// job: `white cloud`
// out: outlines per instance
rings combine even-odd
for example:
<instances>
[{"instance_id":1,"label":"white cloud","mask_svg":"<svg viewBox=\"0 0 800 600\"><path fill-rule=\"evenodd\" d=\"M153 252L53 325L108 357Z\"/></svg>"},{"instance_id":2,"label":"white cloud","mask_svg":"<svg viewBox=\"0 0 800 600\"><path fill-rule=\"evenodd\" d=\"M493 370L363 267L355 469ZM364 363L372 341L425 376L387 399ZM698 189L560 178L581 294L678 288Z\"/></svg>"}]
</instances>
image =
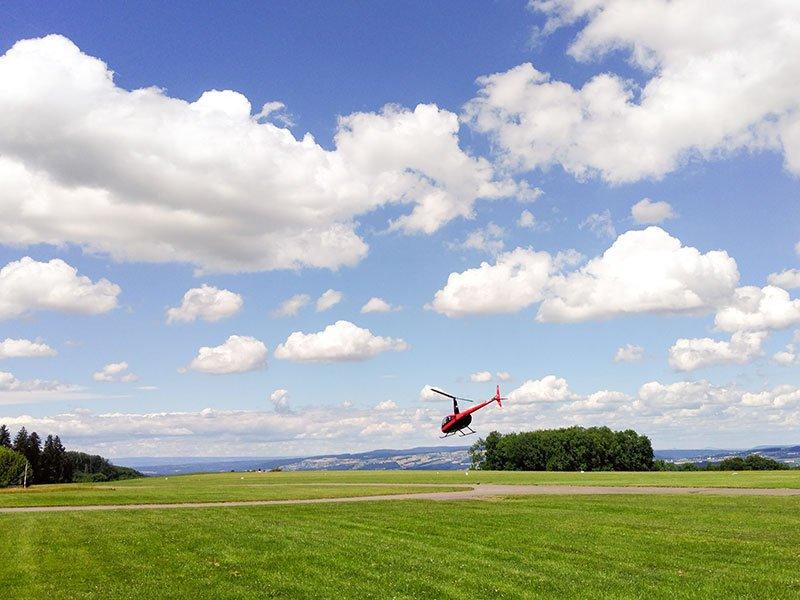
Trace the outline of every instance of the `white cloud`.
<instances>
[{"instance_id":1,"label":"white cloud","mask_svg":"<svg viewBox=\"0 0 800 600\"><path fill-rule=\"evenodd\" d=\"M359 327L349 321L339 320L322 331L314 333L292 332L285 341L276 348L275 353L276 358L300 362L321 362L362 361L388 351L402 351L408 349L408 345L403 339L377 336L367 329Z\"/></svg>"},{"instance_id":2,"label":"white cloud","mask_svg":"<svg viewBox=\"0 0 800 600\"><path fill-rule=\"evenodd\" d=\"M773 360L777 363L786 366L792 365L797 363L797 354L794 342L786 345L784 350L778 352L773 355Z\"/></svg>"},{"instance_id":3,"label":"white cloud","mask_svg":"<svg viewBox=\"0 0 800 600\"><path fill-rule=\"evenodd\" d=\"M74 243L91 252L106 253L118 260L191 263L206 272L247 272L308 266L334 269L356 264L369 250L356 231L355 217L388 205L411 209L393 222L394 229L431 233L456 217L472 217L475 200L505 197L527 191L509 180L498 181L489 161L468 155L458 145L459 116L434 105L419 105L412 110L390 105L375 113L356 113L340 117L330 151L319 145L309 133L297 140L290 130L262 119L277 107L272 101L256 115L246 97L232 90L208 90L193 102L169 96L158 86L129 91L114 84L114 73L99 59L86 55L65 37L54 35L18 42L0 58L0 182L4 190L0 206L0 243L18 245Z\"/></svg>"},{"instance_id":4,"label":"white cloud","mask_svg":"<svg viewBox=\"0 0 800 600\"><path fill-rule=\"evenodd\" d=\"M300 310L310 303L310 296L306 294L297 294L287 299L276 309L272 312L272 316L277 317L295 316Z\"/></svg>"},{"instance_id":5,"label":"white cloud","mask_svg":"<svg viewBox=\"0 0 800 600\"><path fill-rule=\"evenodd\" d=\"M21 316L40 310L47 310L90 315L105 313L117 307L117 297L121 291L119 287L105 279L101 279L94 284L88 277L78 275L77 270L62 260L54 258L48 262L39 262L29 257L24 257L19 260L10 262L0 270L0 320ZM0 212L2 212L2 200L0 200ZM0 222L0 231L4 225Z\"/></svg>"},{"instance_id":6,"label":"white cloud","mask_svg":"<svg viewBox=\"0 0 800 600\"><path fill-rule=\"evenodd\" d=\"M566 380L553 375L549 375L537 380L527 380L519 387L511 391L508 396L509 404L520 405L540 403L562 402L575 399L579 397L571 391Z\"/></svg>"},{"instance_id":7,"label":"white cloud","mask_svg":"<svg viewBox=\"0 0 800 600\"><path fill-rule=\"evenodd\" d=\"M791 289L800 288L800 269L788 269L778 273L773 273L768 276L768 283L773 286L779 287L785 289Z\"/></svg>"},{"instance_id":8,"label":"white cloud","mask_svg":"<svg viewBox=\"0 0 800 600\"><path fill-rule=\"evenodd\" d=\"M250 336L231 335L223 344L215 347L201 347L196 358L188 365L187 369L210 374L226 374L241 373L266 368L268 351L264 343Z\"/></svg>"},{"instance_id":9,"label":"white cloud","mask_svg":"<svg viewBox=\"0 0 800 600\"><path fill-rule=\"evenodd\" d=\"M704 380L698 381L683 381L670 384L663 384L659 382L649 382L641 386L631 408L644 416L661 415L669 415L673 418L680 417L695 416L701 411L710 407L730 405L740 401L741 394L732 388L715 386Z\"/></svg>"},{"instance_id":10,"label":"white cloud","mask_svg":"<svg viewBox=\"0 0 800 600\"><path fill-rule=\"evenodd\" d=\"M565 405L560 410L565 412L572 413L580 412L585 413L602 413L614 410L618 408L624 403L630 402L631 398L627 395L623 393L614 391L602 390L593 393L588 396Z\"/></svg>"},{"instance_id":11,"label":"white cloud","mask_svg":"<svg viewBox=\"0 0 800 600\"><path fill-rule=\"evenodd\" d=\"M45 343L38 341L33 341L25 339L15 339L7 338L0 342L0 360L10 358L52 357L57 355L58 352Z\"/></svg>"},{"instance_id":12,"label":"white cloud","mask_svg":"<svg viewBox=\"0 0 800 600\"><path fill-rule=\"evenodd\" d=\"M275 412L284 414L291 413L290 399L288 390L280 388L273 391L270 395L269 401L273 404Z\"/></svg>"},{"instance_id":13,"label":"white cloud","mask_svg":"<svg viewBox=\"0 0 800 600\"><path fill-rule=\"evenodd\" d=\"M321 312L325 311L340 303L343 298L343 294L341 292L329 289L320 296L316 302L316 311Z\"/></svg>"},{"instance_id":14,"label":"white cloud","mask_svg":"<svg viewBox=\"0 0 800 600\"><path fill-rule=\"evenodd\" d=\"M209 408L191 412L166 411L147 413L110 412L97 414L83 409L50 416L32 416L28 415L0 416L0 420L13 429L24 426L30 430L58 433L66 446L109 456L152 456L154 451L167 456L299 456L332 452L369 450L392 441L400 430L420 443L436 439L441 415L423 409L407 411L397 408L397 421L407 426L401 428L376 420L376 411L373 407L363 409L352 406L320 407L299 407L289 413L271 410L221 410Z\"/></svg>"},{"instance_id":15,"label":"white cloud","mask_svg":"<svg viewBox=\"0 0 800 600\"><path fill-rule=\"evenodd\" d=\"M800 174L800 62L800 40L795 25L800 18L800 3L783 0L765 0L755 3L745 0L534 0L531 5L550 17L546 32L570 23L581 28L567 51L575 59L586 62L621 50L649 80L640 88L631 80L605 72L592 77L581 87L554 80L528 63L478 79L480 94L466 105L464 118L479 132L489 133L506 167L530 169L558 164L581 179L595 175L614 183L661 177L693 159L713 159L741 150L782 150L787 169Z\"/></svg>"},{"instance_id":16,"label":"white cloud","mask_svg":"<svg viewBox=\"0 0 800 600\"><path fill-rule=\"evenodd\" d=\"M666 220L678 217L670 204L664 201L653 201L648 198L644 198L632 206L631 211L631 215L636 223L648 225L653 224L659 224Z\"/></svg>"},{"instance_id":17,"label":"white cloud","mask_svg":"<svg viewBox=\"0 0 800 600\"><path fill-rule=\"evenodd\" d=\"M614 362L634 362L639 361L643 358L644 352L644 348L640 346L632 344L627 344L624 346L617 349L614 358Z\"/></svg>"},{"instance_id":18,"label":"white cloud","mask_svg":"<svg viewBox=\"0 0 800 600\"><path fill-rule=\"evenodd\" d=\"M580 229L587 228L599 238L609 237L610 238L616 237L616 230L609 210L607 209L601 213L594 213L589 215L579 226Z\"/></svg>"},{"instance_id":19,"label":"white cloud","mask_svg":"<svg viewBox=\"0 0 800 600\"><path fill-rule=\"evenodd\" d=\"M470 375L470 381L474 383L481 383L488 382L492 380L492 376L491 372L487 371L480 371Z\"/></svg>"},{"instance_id":20,"label":"white cloud","mask_svg":"<svg viewBox=\"0 0 800 600\"><path fill-rule=\"evenodd\" d=\"M99 371L93 373L93 380L100 382L119 382L128 383L138 381L138 376L132 373L128 372L129 366L125 361L116 363L110 363L106 365Z\"/></svg>"},{"instance_id":21,"label":"white cloud","mask_svg":"<svg viewBox=\"0 0 800 600\"><path fill-rule=\"evenodd\" d=\"M761 407L779 408L796 407L800 402L800 389L790 385L780 385L770 390L766 390L756 393L743 393L741 401L745 406Z\"/></svg>"},{"instance_id":22,"label":"white cloud","mask_svg":"<svg viewBox=\"0 0 800 600\"><path fill-rule=\"evenodd\" d=\"M436 393L432 391L432 386L426 385L420 390L419 397L421 401L428 402L433 402L450 401L450 399L446 397Z\"/></svg>"},{"instance_id":23,"label":"white cloud","mask_svg":"<svg viewBox=\"0 0 800 600\"><path fill-rule=\"evenodd\" d=\"M243 305L243 299L239 294L204 284L199 288L192 288L185 293L180 307L169 308L167 312L167 322L172 323L177 321L192 322L199 318L206 321L213 322L232 316L239 312Z\"/></svg>"},{"instance_id":24,"label":"white cloud","mask_svg":"<svg viewBox=\"0 0 800 600\"><path fill-rule=\"evenodd\" d=\"M523 210L519 217L517 221L517 225L522 228L535 228L537 224L536 218L531 211L527 210Z\"/></svg>"},{"instance_id":25,"label":"white cloud","mask_svg":"<svg viewBox=\"0 0 800 600\"><path fill-rule=\"evenodd\" d=\"M390 400L386 400L377 404L374 408L377 411L388 411L397 409L397 405L394 401Z\"/></svg>"},{"instance_id":26,"label":"white cloud","mask_svg":"<svg viewBox=\"0 0 800 600\"><path fill-rule=\"evenodd\" d=\"M400 310L400 307L395 307L383 299L378 297L372 297L368 302L363 305L360 311L362 314L375 313L383 313L392 312Z\"/></svg>"},{"instance_id":27,"label":"white cloud","mask_svg":"<svg viewBox=\"0 0 800 600\"><path fill-rule=\"evenodd\" d=\"M708 366L722 364L744 364L762 355L762 346L768 335L768 332L748 332L742 331L734 333L729 341L717 341L710 338L688 339L678 339L669 350L669 363L672 368L682 371L688 371Z\"/></svg>"},{"instance_id":28,"label":"white cloud","mask_svg":"<svg viewBox=\"0 0 800 600\"><path fill-rule=\"evenodd\" d=\"M717 329L728 332L747 331L761 331L771 329L782 329L800 324L800 299L792 300L786 290L777 287L769 286L762 288L751 286L744 286L736 289L729 304L719 310L715 317L715 325Z\"/></svg>"},{"instance_id":29,"label":"white cloud","mask_svg":"<svg viewBox=\"0 0 800 600\"><path fill-rule=\"evenodd\" d=\"M557 275L550 280L548 293L537 314L537 321L570 322L609 318L627 314L648 313L700 313L712 309L727 300L733 292L739 278L736 262L725 251L711 251L704 254L695 248L682 245L681 241L658 227L649 227L640 231L630 231L620 235L604 254L591 260L579 270L565 275Z\"/></svg>"},{"instance_id":30,"label":"white cloud","mask_svg":"<svg viewBox=\"0 0 800 600\"><path fill-rule=\"evenodd\" d=\"M511 374L508 372L504 371L500 371L496 373L497 378L502 381L507 381L511 379Z\"/></svg>"},{"instance_id":31,"label":"white cloud","mask_svg":"<svg viewBox=\"0 0 800 600\"><path fill-rule=\"evenodd\" d=\"M489 223L486 227L472 231L463 242L457 244L453 244L452 247L458 249L474 250L490 254L495 255L502 251L504 247L504 240L505 232L503 228L493 223Z\"/></svg>"},{"instance_id":32,"label":"white cloud","mask_svg":"<svg viewBox=\"0 0 800 600\"><path fill-rule=\"evenodd\" d=\"M444 288L436 292L430 308L449 317L460 317L477 314L511 313L516 312L542 299L544 290L554 266L551 256L546 252L536 252L529 248L518 248L512 251L500 254L493 265L483 261L478 268L469 269L461 273L451 273Z\"/></svg>"},{"instance_id":33,"label":"white cloud","mask_svg":"<svg viewBox=\"0 0 800 600\"><path fill-rule=\"evenodd\" d=\"M29 380L20 380L11 373L0 371L0 405L28 404L42 402L53 401L74 400L86 398L86 394L80 394L83 388L75 385L60 383L62 382L37 379ZM5 422L0 419L0 423Z\"/></svg>"}]
</instances>

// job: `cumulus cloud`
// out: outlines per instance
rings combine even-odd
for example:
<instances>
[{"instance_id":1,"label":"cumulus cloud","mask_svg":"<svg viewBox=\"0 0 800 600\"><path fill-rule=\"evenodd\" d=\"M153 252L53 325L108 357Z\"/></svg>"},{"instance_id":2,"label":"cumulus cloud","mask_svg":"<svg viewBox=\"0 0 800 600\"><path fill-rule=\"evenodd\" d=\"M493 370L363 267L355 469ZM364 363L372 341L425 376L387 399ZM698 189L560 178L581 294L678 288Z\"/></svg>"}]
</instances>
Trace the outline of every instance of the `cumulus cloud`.
<instances>
[{"instance_id":1,"label":"cumulus cloud","mask_svg":"<svg viewBox=\"0 0 800 600\"><path fill-rule=\"evenodd\" d=\"M519 217L517 221L517 225L522 228L535 228L537 224L536 218L531 211L527 210L523 210Z\"/></svg>"},{"instance_id":2,"label":"cumulus cloud","mask_svg":"<svg viewBox=\"0 0 800 600\"><path fill-rule=\"evenodd\" d=\"M772 357L775 362L781 365L786 366L792 365L797 363L797 354L794 342L786 345L784 350L776 353Z\"/></svg>"},{"instance_id":3,"label":"cumulus cloud","mask_svg":"<svg viewBox=\"0 0 800 600\"><path fill-rule=\"evenodd\" d=\"M787 169L800 174L800 61L800 38L794 25L800 18L800 5L782 0L765 0L757 3L741 0L533 0L532 6L548 15L547 33L562 25L578 24L579 30L567 53L579 61L589 61L621 50L648 79L643 88L617 74L601 72L579 87L555 80L529 63L478 79L479 95L465 106L464 119L477 131L489 134L504 164L509 168L532 169L557 164L581 179L597 175L614 184L661 177L692 159L711 159L742 150L773 150L782 152Z\"/></svg>"},{"instance_id":4,"label":"cumulus cloud","mask_svg":"<svg viewBox=\"0 0 800 600\"><path fill-rule=\"evenodd\" d=\"M87 277L78 275L76 269L60 259L53 259L48 262L39 262L29 257L24 257L19 260L10 262L0 270L0 319L14 318L37 311L46 310L91 315L105 313L117 307L117 298L121 290L118 286L105 279L101 279L94 283ZM0 200L0 211L2 211L2 200ZM4 227L0 222L0 231Z\"/></svg>"},{"instance_id":5,"label":"cumulus cloud","mask_svg":"<svg viewBox=\"0 0 800 600\"><path fill-rule=\"evenodd\" d=\"M460 317L477 314L514 313L542 299L544 291L554 266L552 257L546 252L536 252L530 248L518 248L513 251L498 255L494 264L483 262L479 267L470 269L460 273L451 273L444 288L436 292L430 308L449 317Z\"/></svg>"},{"instance_id":6,"label":"cumulus cloud","mask_svg":"<svg viewBox=\"0 0 800 600\"><path fill-rule=\"evenodd\" d=\"M607 318L636 313L695 314L710 310L726 301L732 294L739 278L736 262L725 251L711 251L704 254L694 247L683 246L680 240L657 227L649 227L642 231L633 230L620 235L608 250L575 272L554 276L549 283L549 291L537 314L537 321L571 322Z\"/></svg>"},{"instance_id":7,"label":"cumulus cloud","mask_svg":"<svg viewBox=\"0 0 800 600\"><path fill-rule=\"evenodd\" d=\"M710 338L688 339L678 339L669 350L669 363L672 368L681 371L689 371L708 366L722 364L744 364L762 355L762 346L768 335L767 332L740 332L732 334L730 341L718 341Z\"/></svg>"},{"instance_id":8,"label":"cumulus cloud","mask_svg":"<svg viewBox=\"0 0 800 600\"><path fill-rule=\"evenodd\" d=\"M17 339L7 338L0 342L0 360L10 358L52 357L57 355L57 351L52 348L44 342L27 340L28 339Z\"/></svg>"},{"instance_id":9,"label":"cumulus cloud","mask_svg":"<svg viewBox=\"0 0 800 600\"><path fill-rule=\"evenodd\" d=\"M401 308L393 306L388 302L381 298L377 297L372 297L369 301L362 306L360 310L361 314L376 313L382 313L398 311Z\"/></svg>"},{"instance_id":10,"label":"cumulus cloud","mask_svg":"<svg viewBox=\"0 0 800 600\"><path fill-rule=\"evenodd\" d=\"M449 317L517 312L537 302L541 302L536 318L540 322L573 322L643 313L680 314L699 314L713 310L729 302L739 280L736 262L725 251L711 251L704 254L657 227L622 233L605 252L576 270L568 271L565 267L575 267L584 258L575 251L561 252L553 258L549 253L520 248L499 255L493 265L485 261L478 267L450 275L445 286L435 293L434 299L427 307Z\"/></svg>"},{"instance_id":11,"label":"cumulus cloud","mask_svg":"<svg viewBox=\"0 0 800 600\"><path fill-rule=\"evenodd\" d=\"M497 378L502 381L507 381L511 379L511 375L509 372L505 371L500 371L496 373Z\"/></svg>"},{"instance_id":12,"label":"cumulus cloud","mask_svg":"<svg viewBox=\"0 0 800 600\"><path fill-rule=\"evenodd\" d=\"M272 312L272 316L277 317L295 316L299 311L310 303L310 296L306 294L297 294L287 299L276 309Z\"/></svg>"},{"instance_id":13,"label":"cumulus cloud","mask_svg":"<svg viewBox=\"0 0 800 600\"><path fill-rule=\"evenodd\" d=\"M323 312L331 308L342 301L343 297L342 292L329 289L320 296L316 302L316 312Z\"/></svg>"},{"instance_id":14,"label":"cumulus cloud","mask_svg":"<svg viewBox=\"0 0 800 600\"><path fill-rule=\"evenodd\" d=\"M397 409L397 404L392 400L386 400L379 403L374 407L376 411L388 411Z\"/></svg>"},{"instance_id":15,"label":"cumulus cloud","mask_svg":"<svg viewBox=\"0 0 800 600\"><path fill-rule=\"evenodd\" d=\"M632 344L627 344L624 346L617 349L614 358L614 362L633 362L640 361L644 355L644 348L640 346Z\"/></svg>"},{"instance_id":16,"label":"cumulus cloud","mask_svg":"<svg viewBox=\"0 0 800 600\"><path fill-rule=\"evenodd\" d=\"M110 363L106 365L99 371L93 373L93 380L100 382L119 382L128 383L138 381L138 376L132 373L128 372L129 366L125 361L116 363Z\"/></svg>"},{"instance_id":17,"label":"cumulus cloud","mask_svg":"<svg viewBox=\"0 0 800 600\"><path fill-rule=\"evenodd\" d=\"M469 233L463 242L451 245L453 248L458 249L475 250L493 255L497 254L504 249L504 240L505 232L503 228L493 223L489 223L483 228L475 230Z\"/></svg>"},{"instance_id":18,"label":"cumulus cloud","mask_svg":"<svg viewBox=\"0 0 800 600\"><path fill-rule=\"evenodd\" d=\"M563 402L569 400L576 399L578 396L571 391L566 380L553 375L549 375L537 380L527 380L519 387L511 391L508 396L509 405L513 404L520 405L542 403Z\"/></svg>"},{"instance_id":19,"label":"cumulus cloud","mask_svg":"<svg viewBox=\"0 0 800 600\"><path fill-rule=\"evenodd\" d=\"M232 316L239 312L243 305L243 299L239 294L204 284L199 288L192 288L184 294L181 306L167 309L167 323L182 322L192 322L198 319L213 322Z\"/></svg>"},{"instance_id":20,"label":"cumulus cloud","mask_svg":"<svg viewBox=\"0 0 800 600\"><path fill-rule=\"evenodd\" d=\"M715 320L715 325L717 329L728 332L773 330L782 329L800 324L800 299L791 299L788 292L781 288L770 286L762 288L751 286L745 286L736 289L730 302L716 313Z\"/></svg>"},{"instance_id":21,"label":"cumulus cloud","mask_svg":"<svg viewBox=\"0 0 800 600\"><path fill-rule=\"evenodd\" d=\"M11 373L7 372L0 372L0 405L25 404L50 401L79 399L86 396L79 394L83 388L78 386L54 381L37 379L29 380L20 380Z\"/></svg>"},{"instance_id":22,"label":"cumulus cloud","mask_svg":"<svg viewBox=\"0 0 800 600\"><path fill-rule=\"evenodd\" d=\"M428 402L449 401L451 400L443 396L432 391L432 386L426 385L420 390L419 397L421 401Z\"/></svg>"},{"instance_id":23,"label":"cumulus cloud","mask_svg":"<svg viewBox=\"0 0 800 600\"><path fill-rule=\"evenodd\" d=\"M773 286L779 287L785 289L791 289L800 288L800 269L788 269L778 273L773 273L768 276L768 283Z\"/></svg>"},{"instance_id":24,"label":"cumulus cloud","mask_svg":"<svg viewBox=\"0 0 800 600\"><path fill-rule=\"evenodd\" d=\"M487 371L479 371L481 372L472 373L470 376L470 381L474 383L483 383L488 382L492 380L492 376L491 372Z\"/></svg>"},{"instance_id":25,"label":"cumulus cloud","mask_svg":"<svg viewBox=\"0 0 800 600\"><path fill-rule=\"evenodd\" d=\"M616 236L616 230L609 210L607 209L600 213L594 213L588 216L579 226L580 229L588 229L599 238L607 237L612 238Z\"/></svg>"},{"instance_id":26,"label":"cumulus cloud","mask_svg":"<svg viewBox=\"0 0 800 600\"><path fill-rule=\"evenodd\" d=\"M289 404L290 400L288 390L280 388L273 391L270 395L269 400L273 405L275 412L284 414L292 412Z\"/></svg>"},{"instance_id":27,"label":"cumulus cloud","mask_svg":"<svg viewBox=\"0 0 800 600\"><path fill-rule=\"evenodd\" d=\"M242 373L266 368L268 351L264 343L251 336L232 335L222 344L215 347L201 347L197 355L186 368L190 370L217 375L222 374Z\"/></svg>"},{"instance_id":28,"label":"cumulus cloud","mask_svg":"<svg viewBox=\"0 0 800 600\"><path fill-rule=\"evenodd\" d=\"M644 198L632 206L631 211L631 215L636 223L648 225L655 224L659 224L666 220L676 218L677 215L670 204L664 201L653 201L648 198Z\"/></svg>"},{"instance_id":29,"label":"cumulus cloud","mask_svg":"<svg viewBox=\"0 0 800 600\"><path fill-rule=\"evenodd\" d=\"M245 455L292 456L373 449L396 438L398 428L375 417L384 413L373 408L338 407L300 407L290 412L271 410L221 410L210 408L195 411L127 412L97 413L84 409L47 416L16 415L4 417L0 412L0 420L13 429L24 426L30 430L59 432L62 441L69 446L109 456L151 456L155 447L160 454L172 456L241 456ZM395 421L405 425L400 430L422 443L436 439L440 415L424 409L404 410L398 407Z\"/></svg>"},{"instance_id":30,"label":"cumulus cloud","mask_svg":"<svg viewBox=\"0 0 800 600\"><path fill-rule=\"evenodd\" d=\"M86 54L63 36L52 35L18 42L0 58L0 179L4 190L0 204L0 243L18 245L71 243L118 260L191 263L204 272L247 272L308 266L333 269L358 263L369 249L357 232L355 218L391 204L403 211L391 226L402 231L431 233L452 219L472 216L475 200L500 198L527 191L509 180L498 180L489 161L469 155L458 146L459 116L430 104L410 109L389 105L378 112L356 113L340 117L329 151L307 134L297 139L288 128L262 118L277 106L272 102L255 114L246 96L231 90L207 90L195 102L172 97L156 86L129 91L115 84L113 71L101 60Z\"/></svg>"},{"instance_id":31,"label":"cumulus cloud","mask_svg":"<svg viewBox=\"0 0 800 600\"><path fill-rule=\"evenodd\" d=\"M322 331L314 333L292 332L285 341L276 348L275 353L276 358L300 362L325 362L358 361L366 360L386 351L402 351L408 349L408 344L402 339L374 335L370 330L359 327L349 321L339 320Z\"/></svg>"}]
</instances>

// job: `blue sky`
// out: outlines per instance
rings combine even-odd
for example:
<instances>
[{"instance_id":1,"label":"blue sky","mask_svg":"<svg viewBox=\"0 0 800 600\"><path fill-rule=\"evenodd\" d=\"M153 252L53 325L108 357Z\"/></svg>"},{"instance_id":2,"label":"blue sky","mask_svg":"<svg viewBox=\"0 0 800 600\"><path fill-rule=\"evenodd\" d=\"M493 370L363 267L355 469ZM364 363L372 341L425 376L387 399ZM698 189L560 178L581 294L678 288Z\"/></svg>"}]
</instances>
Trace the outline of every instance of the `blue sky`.
<instances>
[{"instance_id":1,"label":"blue sky","mask_svg":"<svg viewBox=\"0 0 800 600\"><path fill-rule=\"evenodd\" d=\"M114 455L282 455L434 443L446 404L431 402L423 386L435 385L469 397L489 396L498 381L512 398L505 409L491 408L476 421L480 432L578 424L633 428L651 436L656 446L727 446L798 442L800 386L793 339L800 327L798 202L800 89L786 82L797 67L797 12L779 2L733 3L731 22L710 37L707 27L723 4L713 2L687 11L658 0L634 10L623 0L599 0L582 5L565 0L552 3L301 3L258 6L65 3L47 7L11 2L0 20L0 111L0 218L0 266L10 265L0 277L0 373L0 421L60 434L71 445ZM195 321L167 323L166 311L203 284L239 295L239 310L205 309ZM283 301L305 293L310 302L291 317L272 314ZM343 300L323 312L313 305L325 290L339 291ZM222 347L228 360L194 361L203 347ZM362 314L361 307L373 296L389 302L393 310ZM650 198L650 212L636 219L631 207ZM246 337L244 345L222 346L231 335ZM635 346L628 360L614 360L625 345ZM534 226L519 225L524 210L533 215ZM268 101L284 107L258 116ZM103 377L103 366L128 363ZM100 290L103 278L120 289Z\"/></svg>"}]
</instances>

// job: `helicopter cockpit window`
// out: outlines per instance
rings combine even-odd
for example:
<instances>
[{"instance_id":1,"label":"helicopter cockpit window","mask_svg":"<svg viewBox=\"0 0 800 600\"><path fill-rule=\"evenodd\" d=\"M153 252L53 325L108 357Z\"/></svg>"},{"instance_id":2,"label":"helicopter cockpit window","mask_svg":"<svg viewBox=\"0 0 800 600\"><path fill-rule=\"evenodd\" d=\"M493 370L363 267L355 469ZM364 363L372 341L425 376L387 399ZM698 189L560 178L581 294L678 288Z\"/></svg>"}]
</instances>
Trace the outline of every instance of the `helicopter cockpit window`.
<instances>
[{"instance_id":1,"label":"helicopter cockpit window","mask_svg":"<svg viewBox=\"0 0 800 600\"><path fill-rule=\"evenodd\" d=\"M452 416L449 415L445 417L442 422L442 426L446 425L446 424L452 420Z\"/></svg>"}]
</instances>

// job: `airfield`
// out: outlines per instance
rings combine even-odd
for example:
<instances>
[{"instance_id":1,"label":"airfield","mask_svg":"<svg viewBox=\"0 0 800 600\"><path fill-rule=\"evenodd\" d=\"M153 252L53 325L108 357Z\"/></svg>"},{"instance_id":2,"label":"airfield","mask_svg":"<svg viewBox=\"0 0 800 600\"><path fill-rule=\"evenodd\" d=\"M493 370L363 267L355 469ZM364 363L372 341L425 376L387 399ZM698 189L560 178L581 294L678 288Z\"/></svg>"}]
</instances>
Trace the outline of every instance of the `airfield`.
<instances>
[{"instance_id":1,"label":"airfield","mask_svg":"<svg viewBox=\"0 0 800 600\"><path fill-rule=\"evenodd\" d=\"M796 566L800 553L800 472L527 473L519 472L351 471L347 472L231 473L150 478L103 484L72 484L0 491L0 587L6 597L97 598L525 598L550 597L585 598L782 598L800 595L800 578Z\"/></svg>"}]
</instances>

